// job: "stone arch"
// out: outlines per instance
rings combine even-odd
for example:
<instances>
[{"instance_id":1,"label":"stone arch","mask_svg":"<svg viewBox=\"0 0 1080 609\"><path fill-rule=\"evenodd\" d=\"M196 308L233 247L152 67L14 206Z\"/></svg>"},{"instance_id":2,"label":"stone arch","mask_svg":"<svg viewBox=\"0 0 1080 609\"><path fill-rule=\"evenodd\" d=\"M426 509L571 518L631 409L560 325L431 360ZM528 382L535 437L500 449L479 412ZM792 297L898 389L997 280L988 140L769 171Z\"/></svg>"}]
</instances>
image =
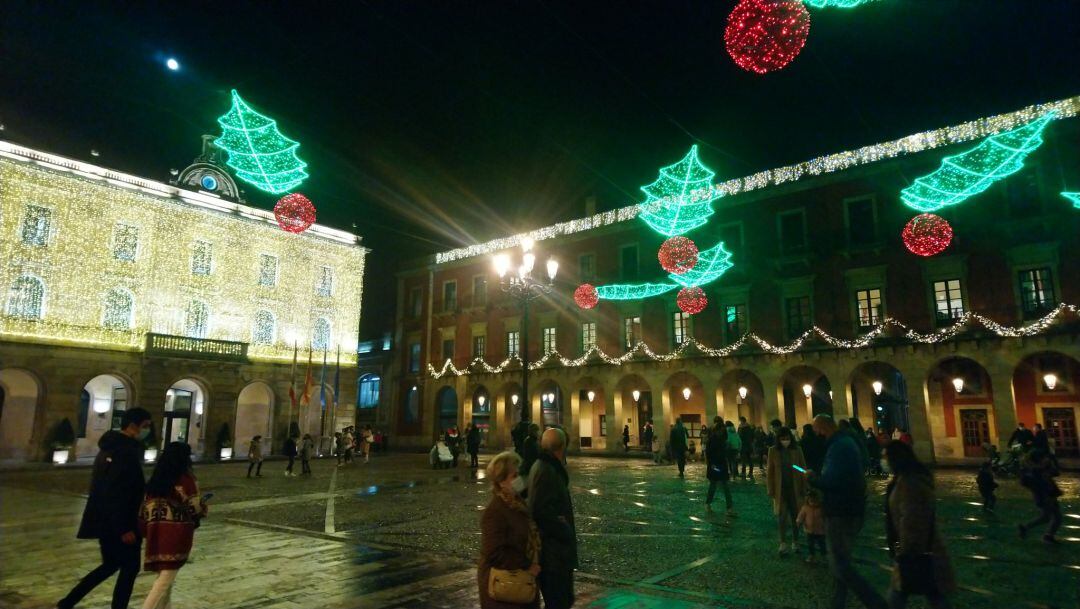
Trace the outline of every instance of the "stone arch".
<instances>
[{"instance_id":1,"label":"stone arch","mask_svg":"<svg viewBox=\"0 0 1080 609\"><path fill-rule=\"evenodd\" d=\"M711 423L706 417L704 386L698 377L687 371L678 371L667 378L664 383L662 395L662 410L664 418L670 426L674 426L677 419L682 421L695 445L700 448L702 435Z\"/></svg>"},{"instance_id":2,"label":"stone arch","mask_svg":"<svg viewBox=\"0 0 1080 609\"><path fill-rule=\"evenodd\" d=\"M1077 421L1080 417L1080 362L1076 358L1058 351L1046 350L1027 355L1015 367L1011 380L1017 421L1023 422L1029 430L1038 425L1044 430L1058 457L1067 458L1080 458L1080 444L1078 440ZM1012 430L1002 430L1003 434L1011 434Z\"/></svg>"},{"instance_id":3,"label":"stone arch","mask_svg":"<svg viewBox=\"0 0 1080 609\"><path fill-rule=\"evenodd\" d=\"M910 432L912 428L909 407L907 380L898 368L886 362L872 360L861 363L852 370L843 389L852 412L852 416L858 419L865 429L891 434L895 428Z\"/></svg>"},{"instance_id":4,"label":"stone arch","mask_svg":"<svg viewBox=\"0 0 1080 609\"><path fill-rule=\"evenodd\" d=\"M825 373L815 367L807 365L798 365L787 370L781 377L779 384L782 399L780 417L783 424L793 428L800 427L808 423L818 414L833 414L832 387Z\"/></svg>"},{"instance_id":5,"label":"stone arch","mask_svg":"<svg viewBox=\"0 0 1080 609\"><path fill-rule=\"evenodd\" d=\"M723 418L737 421L739 417L745 417L749 424L764 427L768 424L765 414L765 393L764 386L760 378L753 372L744 368L737 368L726 372L721 376L719 391L721 398L721 410Z\"/></svg>"},{"instance_id":6,"label":"stone arch","mask_svg":"<svg viewBox=\"0 0 1080 609\"><path fill-rule=\"evenodd\" d=\"M171 383L166 391L164 411L161 422L156 431L159 435L161 447L172 441L186 441L191 447L193 456L211 456L208 451L212 449L218 430L207 430L208 414L211 397L210 385L204 379L193 376L184 376Z\"/></svg>"},{"instance_id":7,"label":"stone arch","mask_svg":"<svg viewBox=\"0 0 1080 609\"><path fill-rule=\"evenodd\" d=\"M500 448L508 446L512 446L511 431L516 423L520 421L522 407L528 408L523 403L521 396L522 391L520 383L515 380L503 383L493 395L494 402L492 420L492 427L487 438L488 446L492 448ZM517 403L513 402L516 395Z\"/></svg>"},{"instance_id":8,"label":"stone arch","mask_svg":"<svg viewBox=\"0 0 1080 609\"><path fill-rule=\"evenodd\" d=\"M571 383L570 403L571 421L570 435L572 447L586 450L607 448L607 429L602 429L600 423L602 414L606 418L606 405L608 397L605 387L595 376L584 376Z\"/></svg>"},{"instance_id":9,"label":"stone arch","mask_svg":"<svg viewBox=\"0 0 1080 609\"><path fill-rule=\"evenodd\" d=\"M249 453L250 441L257 435L261 436L260 444L264 455L269 454L272 446L273 428L273 416L276 397L270 384L261 380L255 380L245 385L237 396L236 416L233 429L234 439L234 456L238 458L246 458Z\"/></svg>"},{"instance_id":10,"label":"stone arch","mask_svg":"<svg viewBox=\"0 0 1080 609\"><path fill-rule=\"evenodd\" d=\"M467 419L480 429L482 441L486 441L491 432L495 406L492 394L484 384L477 384L471 390L469 400L467 404Z\"/></svg>"},{"instance_id":11,"label":"stone arch","mask_svg":"<svg viewBox=\"0 0 1080 609\"><path fill-rule=\"evenodd\" d=\"M540 424L541 430L555 426L567 428L570 417L567 397L560 383L552 377L537 380L535 387L535 393L533 397L533 414L538 416L533 416L533 421Z\"/></svg>"},{"instance_id":12,"label":"stone arch","mask_svg":"<svg viewBox=\"0 0 1080 609\"><path fill-rule=\"evenodd\" d=\"M985 366L976 359L965 355L944 357L929 368L924 387L931 430L943 430L941 434L935 433L933 437L935 457L947 460L982 460L985 456L984 443L996 443L999 436L998 423L1001 414L994 410L995 397L990 374Z\"/></svg>"},{"instance_id":13,"label":"stone arch","mask_svg":"<svg viewBox=\"0 0 1080 609\"><path fill-rule=\"evenodd\" d=\"M663 414L662 400L645 377L637 374L626 374L619 379L614 388L613 410L605 416L606 430L606 443L609 448L614 449L619 446L623 426L630 420L632 438L633 442L634 429L640 429L651 419L656 427L666 429L669 422Z\"/></svg>"},{"instance_id":14,"label":"stone arch","mask_svg":"<svg viewBox=\"0 0 1080 609\"><path fill-rule=\"evenodd\" d=\"M40 424L44 392L44 384L37 374L29 370L21 368L0 368L0 388L3 392L3 404L0 413L0 460L12 460L25 461L35 456L34 431Z\"/></svg>"},{"instance_id":15,"label":"stone arch","mask_svg":"<svg viewBox=\"0 0 1080 609\"><path fill-rule=\"evenodd\" d=\"M121 416L126 409L135 407L138 403L134 391L134 383L125 375L115 371L96 375L86 381L83 385L81 398L73 421L77 440L75 450L75 458L92 458L98 454L98 441L103 434L111 429L119 429Z\"/></svg>"},{"instance_id":16,"label":"stone arch","mask_svg":"<svg viewBox=\"0 0 1080 609\"><path fill-rule=\"evenodd\" d=\"M436 438L441 438L448 428L458 426L458 415L460 407L460 402L456 388L450 385L444 385L436 390L435 397L435 413L436 429L435 427Z\"/></svg>"}]
</instances>

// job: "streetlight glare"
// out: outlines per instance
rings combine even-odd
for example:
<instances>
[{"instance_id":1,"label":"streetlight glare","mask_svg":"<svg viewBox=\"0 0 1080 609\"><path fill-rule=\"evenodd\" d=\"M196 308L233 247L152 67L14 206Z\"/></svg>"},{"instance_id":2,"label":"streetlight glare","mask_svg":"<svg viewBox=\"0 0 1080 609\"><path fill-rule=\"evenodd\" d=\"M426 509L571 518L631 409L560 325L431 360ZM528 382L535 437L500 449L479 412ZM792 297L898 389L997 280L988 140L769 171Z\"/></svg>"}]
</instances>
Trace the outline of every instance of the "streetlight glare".
<instances>
[{"instance_id":1,"label":"streetlight glare","mask_svg":"<svg viewBox=\"0 0 1080 609\"><path fill-rule=\"evenodd\" d=\"M1043 380L1048 390L1052 391L1055 390L1056 385L1057 381L1057 376L1052 373L1048 373L1044 375Z\"/></svg>"},{"instance_id":2,"label":"streetlight glare","mask_svg":"<svg viewBox=\"0 0 1080 609\"><path fill-rule=\"evenodd\" d=\"M175 71L179 70L180 66L179 62L175 58L171 57L166 60L166 67L170 70Z\"/></svg>"},{"instance_id":3,"label":"streetlight glare","mask_svg":"<svg viewBox=\"0 0 1080 609\"><path fill-rule=\"evenodd\" d=\"M952 379L952 383L957 394L962 393L964 386L964 380L959 377Z\"/></svg>"},{"instance_id":4,"label":"streetlight glare","mask_svg":"<svg viewBox=\"0 0 1080 609\"><path fill-rule=\"evenodd\" d=\"M547 261L547 269L548 275L550 280L554 281L557 273L559 264L556 260L552 258Z\"/></svg>"},{"instance_id":5,"label":"streetlight glare","mask_svg":"<svg viewBox=\"0 0 1080 609\"><path fill-rule=\"evenodd\" d=\"M587 394L588 400L590 403L594 401L595 396L595 392L590 390Z\"/></svg>"},{"instance_id":6,"label":"streetlight glare","mask_svg":"<svg viewBox=\"0 0 1080 609\"><path fill-rule=\"evenodd\" d=\"M523 255L522 262L522 268L526 274L531 273L534 267L535 263L535 254L530 252Z\"/></svg>"},{"instance_id":7,"label":"streetlight glare","mask_svg":"<svg viewBox=\"0 0 1080 609\"><path fill-rule=\"evenodd\" d=\"M745 386L741 386L738 388L738 392L741 399L745 400L748 394L748 390Z\"/></svg>"},{"instance_id":8,"label":"streetlight glare","mask_svg":"<svg viewBox=\"0 0 1080 609\"><path fill-rule=\"evenodd\" d=\"M802 388L805 397L808 399L811 397L813 388L810 384L804 384Z\"/></svg>"},{"instance_id":9,"label":"streetlight glare","mask_svg":"<svg viewBox=\"0 0 1080 609\"><path fill-rule=\"evenodd\" d=\"M632 395L634 402L638 402L640 398L641 394L639 390L632 390Z\"/></svg>"},{"instance_id":10,"label":"streetlight glare","mask_svg":"<svg viewBox=\"0 0 1080 609\"><path fill-rule=\"evenodd\" d=\"M873 392L874 390L875 395L881 395L883 388L883 383L879 381L874 381L872 384Z\"/></svg>"},{"instance_id":11,"label":"streetlight glare","mask_svg":"<svg viewBox=\"0 0 1080 609\"><path fill-rule=\"evenodd\" d=\"M535 240L530 237L524 237L521 242L522 252L526 253L530 252L535 244Z\"/></svg>"},{"instance_id":12,"label":"streetlight glare","mask_svg":"<svg viewBox=\"0 0 1080 609\"><path fill-rule=\"evenodd\" d=\"M514 406L518 405L519 398L518 394L512 394L511 397L511 401Z\"/></svg>"},{"instance_id":13,"label":"streetlight glare","mask_svg":"<svg viewBox=\"0 0 1080 609\"><path fill-rule=\"evenodd\" d=\"M496 272L500 278L504 278L510 268L510 260L508 254L499 254L494 257L494 265Z\"/></svg>"},{"instance_id":14,"label":"streetlight glare","mask_svg":"<svg viewBox=\"0 0 1080 609\"><path fill-rule=\"evenodd\" d=\"M685 387L682 391L682 394L685 400L689 400L691 395L691 391L689 387Z\"/></svg>"},{"instance_id":15,"label":"streetlight glare","mask_svg":"<svg viewBox=\"0 0 1080 609\"><path fill-rule=\"evenodd\" d=\"M477 397L477 401L479 405L479 406L483 407L486 401L486 397L483 395L481 395Z\"/></svg>"}]
</instances>

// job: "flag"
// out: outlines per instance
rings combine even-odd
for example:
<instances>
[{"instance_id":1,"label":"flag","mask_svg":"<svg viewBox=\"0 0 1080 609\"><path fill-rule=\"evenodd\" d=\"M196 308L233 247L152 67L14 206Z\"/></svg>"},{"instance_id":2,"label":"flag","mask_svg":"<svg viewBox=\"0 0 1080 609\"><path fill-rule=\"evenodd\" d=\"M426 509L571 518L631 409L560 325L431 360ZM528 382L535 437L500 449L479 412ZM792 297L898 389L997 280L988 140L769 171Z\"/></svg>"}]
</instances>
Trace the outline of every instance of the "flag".
<instances>
[{"instance_id":1,"label":"flag","mask_svg":"<svg viewBox=\"0 0 1080 609\"><path fill-rule=\"evenodd\" d=\"M337 346L337 358L334 379L334 386L333 393L335 414L336 413L336 409L339 402L340 388L340 345Z\"/></svg>"},{"instance_id":2,"label":"flag","mask_svg":"<svg viewBox=\"0 0 1080 609\"><path fill-rule=\"evenodd\" d=\"M304 387L300 399L300 405L310 405L310 401L313 382L312 369L311 371L312 359L311 351L309 348L309 356L306 373Z\"/></svg>"},{"instance_id":3,"label":"flag","mask_svg":"<svg viewBox=\"0 0 1080 609\"><path fill-rule=\"evenodd\" d=\"M325 384L325 379L327 359L327 351L325 348L322 366L320 373L320 404L323 411L325 411L327 404L326 405Z\"/></svg>"}]
</instances>

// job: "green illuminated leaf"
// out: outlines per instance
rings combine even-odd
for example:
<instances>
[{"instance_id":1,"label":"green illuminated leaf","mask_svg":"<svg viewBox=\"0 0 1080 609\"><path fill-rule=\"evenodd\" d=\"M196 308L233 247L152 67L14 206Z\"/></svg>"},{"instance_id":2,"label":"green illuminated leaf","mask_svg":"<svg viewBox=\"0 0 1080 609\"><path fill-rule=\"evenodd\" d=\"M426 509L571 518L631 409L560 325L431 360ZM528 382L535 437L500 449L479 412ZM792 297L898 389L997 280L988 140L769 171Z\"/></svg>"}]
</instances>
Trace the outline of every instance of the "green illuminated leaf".
<instances>
[{"instance_id":1,"label":"green illuminated leaf","mask_svg":"<svg viewBox=\"0 0 1080 609\"><path fill-rule=\"evenodd\" d=\"M1080 192L1061 192L1060 194L1066 198L1073 202L1074 208L1080 209Z\"/></svg>"},{"instance_id":2,"label":"green illuminated leaf","mask_svg":"<svg viewBox=\"0 0 1080 609\"><path fill-rule=\"evenodd\" d=\"M261 190L275 194L288 192L303 182L309 176L304 170L306 164L295 155L299 144L281 134L274 120L255 112L233 89L232 94L232 106L229 112L217 119L224 132L215 140L215 145L228 152L228 164L236 173L237 177Z\"/></svg>"},{"instance_id":3,"label":"green illuminated leaf","mask_svg":"<svg viewBox=\"0 0 1080 609\"><path fill-rule=\"evenodd\" d=\"M815 8L825 8L829 7L842 8L851 8L877 0L803 0L805 4Z\"/></svg>"},{"instance_id":4,"label":"green illuminated leaf","mask_svg":"<svg viewBox=\"0 0 1080 609\"><path fill-rule=\"evenodd\" d=\"M670 291L680 286L673 284L655 284L647 283L645 284L620 284L597 287L597 292L600 299L609 300L633 300L642 299L662 294Z\"/></svg>"},{"instance_id":5,"label":"green illuminated leaf","mask_svg":"<svg viewBox=\"0 0 1080 609\"><path fill-rule=\"evenodd\" d=\"M699 253L698 262L692 269L682 274L670 274L668 278L685 287L701 286L713 282L733 266L731 259L732 255L723 248L724 244L721 242L714 247Z\"/></svg>"}]
</instances>

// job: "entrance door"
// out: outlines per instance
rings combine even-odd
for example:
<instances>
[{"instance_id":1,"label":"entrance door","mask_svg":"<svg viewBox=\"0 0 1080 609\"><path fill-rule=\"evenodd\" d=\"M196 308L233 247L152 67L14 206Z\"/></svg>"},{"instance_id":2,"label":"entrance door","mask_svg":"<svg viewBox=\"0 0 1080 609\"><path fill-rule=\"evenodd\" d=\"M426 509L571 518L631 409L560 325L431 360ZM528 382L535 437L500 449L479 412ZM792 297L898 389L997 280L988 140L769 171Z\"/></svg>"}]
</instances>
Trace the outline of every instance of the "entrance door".
<instances>
[{"instance_id":1,"label":"entrance door","mask_svg":"<svg viewBox=\"0 0 1080 609\"><path fill-rule=\"evenodd\" d=\"M193 398L193 393L185 390L174 389L171 399L167 402L164 417L162 446L172 442L187 442Z\"/></svg>"},{"instance_id":2,"label":"entrance door","mask_svg":"<svg viewBox=\"0 0 1080 609\"><path fill-rule=\"evenodd\" d=\"M961 427L964 455L966 457L984 457L986 453L983 447L983 442L989 442L989 428L987 411L983 409L962 409L960 413Z\"/></svg>"},{"instance_id":3,"label":"entrance door","mask_svg":"<svg viewBox=\"0 0 1080 609\"><path fill-rule=\"evenodd\" d=\"M642 444L644 437L644 429L647 422L652 419L651 398L651 392L645 391L640 394L637 406L637 423L636 427L638 432L637 439L638 444L644 448L648 448Z\"/></svg>"},{"instance_id":4,"label":"entrance door","mask_svg":"<svg viewBox=\"0 0 1080 609\"><path fill-rule=\"evenodd\" d=\"M1053 440L1057 457L1080 457L1080 444L1078 444L1075 416L1073 408L1043 408L1043 415L1046 433Z\"/></svg>"}]
</instances>

